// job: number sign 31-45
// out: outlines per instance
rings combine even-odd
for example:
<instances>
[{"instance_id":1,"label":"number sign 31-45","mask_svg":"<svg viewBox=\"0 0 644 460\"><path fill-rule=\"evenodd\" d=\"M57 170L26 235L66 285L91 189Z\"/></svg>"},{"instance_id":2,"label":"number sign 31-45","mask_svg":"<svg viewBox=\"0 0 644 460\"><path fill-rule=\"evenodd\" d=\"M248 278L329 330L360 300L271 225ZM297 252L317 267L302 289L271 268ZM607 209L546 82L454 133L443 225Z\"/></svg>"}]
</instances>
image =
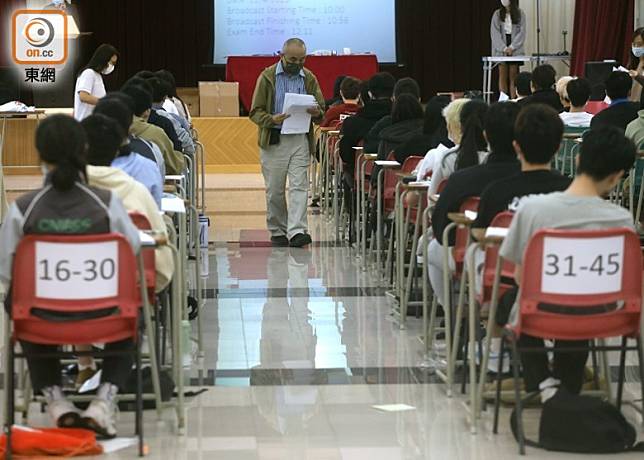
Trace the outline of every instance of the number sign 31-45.
<instances>
[{"instance_id":1,"label":"number sign 31-45","mask_svg":"<svg viewBox=\"0 0 644 460\"><path fill-rule=\"evenodd\" d=\"M587 295L611 293L621 291L622 283L624 252L624 236L587 239L575 239L548 237L544 239L541 287L544 293L572 295Z\"/></svg>"},{"instance_id":2,"label":"number sign 31-45","mask_svg":"<svg viewBox=\"0 0 644 460\"><path fill-rule=\"evenodd\" d=\"M75 300L84 299L97 299L116 296L118 292L118 250L117 241L96 243L76 243L72 244L40 242L36 243L36 294L38 298Z\"/></svg>"}]
</instances>

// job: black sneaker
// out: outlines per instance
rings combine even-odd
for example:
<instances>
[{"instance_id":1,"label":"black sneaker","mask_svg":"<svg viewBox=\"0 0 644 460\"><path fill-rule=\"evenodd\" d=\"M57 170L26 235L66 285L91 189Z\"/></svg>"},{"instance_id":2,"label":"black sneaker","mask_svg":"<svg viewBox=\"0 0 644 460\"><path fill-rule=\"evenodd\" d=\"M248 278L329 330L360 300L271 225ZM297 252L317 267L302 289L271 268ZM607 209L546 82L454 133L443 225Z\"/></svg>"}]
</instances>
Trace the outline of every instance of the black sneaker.
<instances>
[{"instance_id":1,"label":"black sneaker","mask_svg":"<svg viewBox=\"0 0 644 460\"><path fill-rule=\"evenodd\" d=\"M287 237L283 235L279 235L281 236L272 236L271 238L271 242L273 247L288 247L289 245L289 241Z\"/></svg>"},{"instance_id":2,"label":"black sneaker","mask_svg":"<svg viewBox=\"0 0 644 460\"><path fill-rule=\"evenodd\" d=\"M300 233L291 238L290 243L289 242L290 247L303 247L311 244L312 241L310 235L302 233Z\"/></svg>"}]
</instances>

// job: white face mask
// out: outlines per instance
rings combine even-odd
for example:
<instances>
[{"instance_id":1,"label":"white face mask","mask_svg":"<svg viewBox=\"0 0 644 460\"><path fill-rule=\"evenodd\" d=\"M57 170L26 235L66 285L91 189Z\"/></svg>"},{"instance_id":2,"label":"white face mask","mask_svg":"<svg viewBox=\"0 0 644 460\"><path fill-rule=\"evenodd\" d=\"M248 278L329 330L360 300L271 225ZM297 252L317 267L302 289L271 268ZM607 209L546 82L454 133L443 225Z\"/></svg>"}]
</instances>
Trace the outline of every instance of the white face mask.
<instances>
[{"instance_id":1,"label":"white face mask","mask_svg":"<svg viewBox=\"0 0 644 460\"><path fill-rule=\"evenodd\" d=\"M501 0L501 4L505 7L508 7L510 4L511 3L510 0Z\"/></svg>"},{"instance_id":2,"label":"white face mask","mask_svg":"<svg viewBox=\"0 0 644 460\"><path fill-rule=\"evenodd\" d=\"M644 56L644 47L639 47L633 46L632 49L632 53L633 53L635 57L639 58L643 56Z\"/></svg>"},{"instance_id":3,"label":"white face mask","mask_svg":"<svg viewBox=\"0 0 644 460\"><path fill-rule=\"evenodd\" d=\"M108 65L101 73L104 75L108 75L112 73L114 71L115 67L112 63L108 63Z\"/></svg>"}]
</instances>

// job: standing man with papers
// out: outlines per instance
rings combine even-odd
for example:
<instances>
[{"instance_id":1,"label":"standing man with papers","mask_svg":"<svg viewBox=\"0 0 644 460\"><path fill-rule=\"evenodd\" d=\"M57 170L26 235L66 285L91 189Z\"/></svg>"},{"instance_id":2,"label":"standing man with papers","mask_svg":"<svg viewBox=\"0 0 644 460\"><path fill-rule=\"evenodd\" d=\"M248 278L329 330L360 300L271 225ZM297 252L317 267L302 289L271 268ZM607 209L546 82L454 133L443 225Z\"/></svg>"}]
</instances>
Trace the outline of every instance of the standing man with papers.
<instances>
[{"instance_id":1,"label":"standing man with papers","mask_svg":"<svg viewBox=\"0 0 644 460\"><path fill-rule=\"evenodd\" d=\"M308 233L307 210L309 181L308 168L315 145L312 121L321 121L323 114L324 98L316 78L309 70L303 67L306 57L306 45L301 39L293 38L285 41L280 61L264 70L258 79L254 93L250 117L259 127L260 159L266 186L267 214L267 224L273 246L304 247L312 242ZM287 209L285 189L287 178L289 185L289 205Z\"/></svg>"}]
</instances>

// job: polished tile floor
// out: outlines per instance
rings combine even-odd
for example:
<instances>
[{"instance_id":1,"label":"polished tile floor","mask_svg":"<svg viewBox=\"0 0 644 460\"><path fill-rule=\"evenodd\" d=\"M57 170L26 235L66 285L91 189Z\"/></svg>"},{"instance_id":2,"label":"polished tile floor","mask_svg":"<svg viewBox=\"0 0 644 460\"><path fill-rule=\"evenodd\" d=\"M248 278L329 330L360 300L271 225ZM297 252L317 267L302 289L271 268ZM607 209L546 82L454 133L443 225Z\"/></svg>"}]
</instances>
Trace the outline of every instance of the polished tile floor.
<instances>
[{"instance_id":1,"label":"polished tile floor","mask_svg":"<svg viewBox=\"0 0 644 460\"><path fill-rule=\"evenodd\" d=\"M508 424L509 410L503 409L500 435L491 434L491 413L484 414L478 435L470 435L466 402L460 394L447 399L444 386L423 368L423 348L419 340L420 321L411 317L404 331L392 321L383 283L362 270L354 252L333 242L331 230L323 217L312 214L310 222L315 244L309 249L278 249L223 239L212 245L206 291L207 302L202 314L205 342L205 377L199 387L195 368L190 373L191 391L204 388L208 391L188 400L186 435L177 435L173 429L174 414L169 410L161 423L156 421L153 413L146 413L146 438L152 459L319 460L516 459L517 449ZM528 448L528 459L581 459L587 456L557 454ZM121 413L119 427L121 436L132 436L133 414ZM136 449L132 447L104 456L109 459L136 459ZM386 412L375 409L374 405L401 404L409 406L408 411ZM538 414L529 410L526 417L530 434L535 435ZM32 405L32 424L49 423ZM641 459L641 454L621 455L623 459ZM636 424L639 420L632 410L625 411Z\"/></svg>"}]
</instances>

